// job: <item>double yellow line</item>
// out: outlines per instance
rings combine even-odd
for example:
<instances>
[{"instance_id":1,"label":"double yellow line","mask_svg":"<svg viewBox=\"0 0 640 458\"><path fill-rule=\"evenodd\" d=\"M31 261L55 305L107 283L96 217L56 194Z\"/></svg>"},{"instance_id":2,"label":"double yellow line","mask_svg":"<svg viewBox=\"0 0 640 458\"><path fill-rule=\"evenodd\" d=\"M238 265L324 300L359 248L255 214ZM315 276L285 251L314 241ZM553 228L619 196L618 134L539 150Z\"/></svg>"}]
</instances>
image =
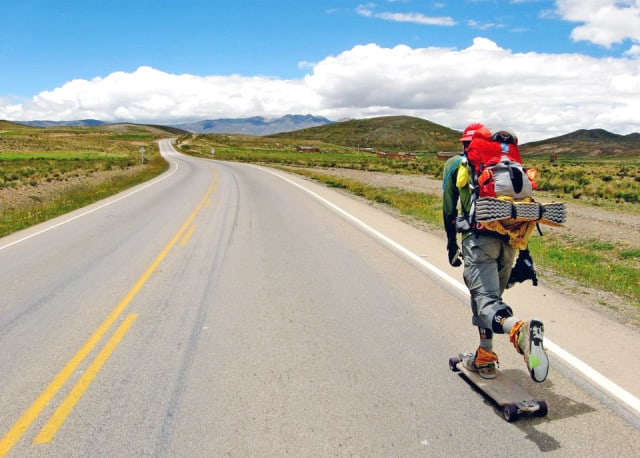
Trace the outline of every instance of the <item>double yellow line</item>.
<instances>
[{"instance_id":1,"label":"double yellow line","mask_svg":"<svg viewBox=\"0 0 640 458\"><path fill-rule=\"evenodd\" d=\"M62 387L117 320L150 277L192 223L203 207L209 203L216 184L214 180L200 202L175 235L122 300L94 332L85 343L15 423L0 441L0 458L4 457L23 436L28 429ZM72 389L63 402L45 424L34 440L34 444L47 443L53 438L106 361L138 316L130 313L124 320ZM193 226L185 238L191 235Z\"/></svg>"}]
</instances>

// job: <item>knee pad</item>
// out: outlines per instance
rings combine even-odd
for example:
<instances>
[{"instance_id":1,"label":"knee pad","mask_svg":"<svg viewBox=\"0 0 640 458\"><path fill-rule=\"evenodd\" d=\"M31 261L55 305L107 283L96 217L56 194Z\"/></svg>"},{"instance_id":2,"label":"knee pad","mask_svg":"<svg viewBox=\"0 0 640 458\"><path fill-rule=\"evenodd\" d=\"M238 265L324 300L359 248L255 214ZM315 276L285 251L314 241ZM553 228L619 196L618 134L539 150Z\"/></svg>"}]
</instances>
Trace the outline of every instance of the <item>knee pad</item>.
<instances>
[{"instance_id":1,"label":"knee pad","mask_svg":"<svg viewBox=\"0 0 640 458\"><path fill-rule=\"evenodd\" d=\"M493 335L493 331L490 329L483 327L479 327L478 329L480 337L480 339L492 339Z\"/></svg>"},{"instance_id":2,"label":"knee pad","mask_svg":"<svg viewBox=\"0 0 640 458\"><path fill-rule=\"evenodd\" d=\"M496 311L492 323L492 330L496 333L500 334L504 334L504 332L502 324L504 320L512 316L512 311L507 308Z\"/></svg>"}]
</instances>

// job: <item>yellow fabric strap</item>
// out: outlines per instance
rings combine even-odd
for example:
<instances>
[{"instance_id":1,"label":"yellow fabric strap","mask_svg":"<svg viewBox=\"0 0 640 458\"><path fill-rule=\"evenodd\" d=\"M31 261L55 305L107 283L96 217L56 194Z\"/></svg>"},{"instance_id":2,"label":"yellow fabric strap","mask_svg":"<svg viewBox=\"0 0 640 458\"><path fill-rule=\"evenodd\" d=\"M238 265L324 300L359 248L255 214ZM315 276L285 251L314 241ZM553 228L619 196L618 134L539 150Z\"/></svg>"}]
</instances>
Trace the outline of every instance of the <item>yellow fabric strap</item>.
<instances>
[{"instance_id":1,"label":"yellow fabric strap","mask_svg":"<svg viewBox=\"0 0 640 458\"><path fill-rule=\"evenodd\" d=\"M458 169L456 184L457 188L461 189L468 185L470 180L470 174L469 167L468 163L462 162Z\"/></svg>"},{"instance_id":2,"label":"yellow fabric strap","mask_svg":"<svg viewBox=\"0 0 640 458\"><path fill-rule=\"evenodd\" d=\"M528 244L528 241L535 227L536 223L535 221L515 221L511 219L509 220L505 220L477 223L480 227L505 235L509 235L509 241L510 245L517 249L522 250L526 248Z\"/></svg>"},{"instance_id":3,"label":"yellow fabric strap","mask_svg":"<svg viewBox=\"0 0 640 458\"><path fill-rule=\"evenodd\" d=\"M481 227L504 235L508 235L510 245L517 249L522 250L526 248L528 244L528 241L536 225L536 221L520 221L512 219L506 219L502 220L478 223ZM497 199L514 202L513 198L506 196L502 196ZM520 201L522 202L531 202L532 198L525 198Z\"/></svg>"}]
</instances>

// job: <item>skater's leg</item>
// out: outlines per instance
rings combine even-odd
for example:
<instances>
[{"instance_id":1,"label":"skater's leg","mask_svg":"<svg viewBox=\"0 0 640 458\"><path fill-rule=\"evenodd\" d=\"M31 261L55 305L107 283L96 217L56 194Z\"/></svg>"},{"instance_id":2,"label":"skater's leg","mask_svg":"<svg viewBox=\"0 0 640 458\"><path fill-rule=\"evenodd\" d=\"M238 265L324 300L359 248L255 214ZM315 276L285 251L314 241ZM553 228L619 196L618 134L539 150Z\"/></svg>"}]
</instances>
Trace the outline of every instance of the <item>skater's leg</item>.
<instances>
[{"instance_id":1,"label":"skater's leg","mask_svg":"<svg viewBox=\"0 0 640 458\"><path fill-rule=\"evenodd\" d=\"M504 332L499 320L513 315L510 307L502 301L502 293L506 286L510 272L510 264L514 257L509 262L509 257L502 245L507 245L501 238L481 234L469 236L463 241L464 265L464 279L472 298L472 304L475 308L474 313L474 325L489 329L499 334Z\"/></svg>"}]
</instances>

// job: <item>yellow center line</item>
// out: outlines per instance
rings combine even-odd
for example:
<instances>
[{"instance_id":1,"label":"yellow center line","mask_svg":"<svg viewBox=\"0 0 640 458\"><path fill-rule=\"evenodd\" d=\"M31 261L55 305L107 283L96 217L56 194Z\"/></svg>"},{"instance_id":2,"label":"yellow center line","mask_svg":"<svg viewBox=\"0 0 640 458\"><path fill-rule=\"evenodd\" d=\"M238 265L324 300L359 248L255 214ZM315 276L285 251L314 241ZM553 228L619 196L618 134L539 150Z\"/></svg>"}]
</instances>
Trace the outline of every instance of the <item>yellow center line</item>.
<instances>
[{"instance_id":1,"label":"yellow center line","mask_svg":"<svg viewBox=\"0 0 640 458\"><path fill-rule=\"evenodd\" d=\"M27 430L82 362L93 349L116 320L122 313L167 255L199 213L207 200L215 189L215 181L212 181L211 185L195 209L168 244L122 300L71 359L13 425L0 441L0 458L4 457L22 437Z\"/></svg>"},{"instance_id":2,"label":"yellow center line","mask_svg":"<svg viewBox=\"0 0 640 458\"><path fill-rule=\"evenodd\" d=\"M49 442L55 435L84 393L111 354L117 346L137 317L137 314L130 314L122 323L79 380L62 403L43 427L33 441L34 444L40 444Z\"/></svg>"},{"instance_id":3,"label":"yellow center line","mask_svg":"<svg viewBox=\"0 0 640 458\"><path fill-rule=\"evenodd\" d=\"M196 227L193 224L181 240L179 244L180 246L184 247L187 243L194 231Z\"/></svg>"}]
</instances>

